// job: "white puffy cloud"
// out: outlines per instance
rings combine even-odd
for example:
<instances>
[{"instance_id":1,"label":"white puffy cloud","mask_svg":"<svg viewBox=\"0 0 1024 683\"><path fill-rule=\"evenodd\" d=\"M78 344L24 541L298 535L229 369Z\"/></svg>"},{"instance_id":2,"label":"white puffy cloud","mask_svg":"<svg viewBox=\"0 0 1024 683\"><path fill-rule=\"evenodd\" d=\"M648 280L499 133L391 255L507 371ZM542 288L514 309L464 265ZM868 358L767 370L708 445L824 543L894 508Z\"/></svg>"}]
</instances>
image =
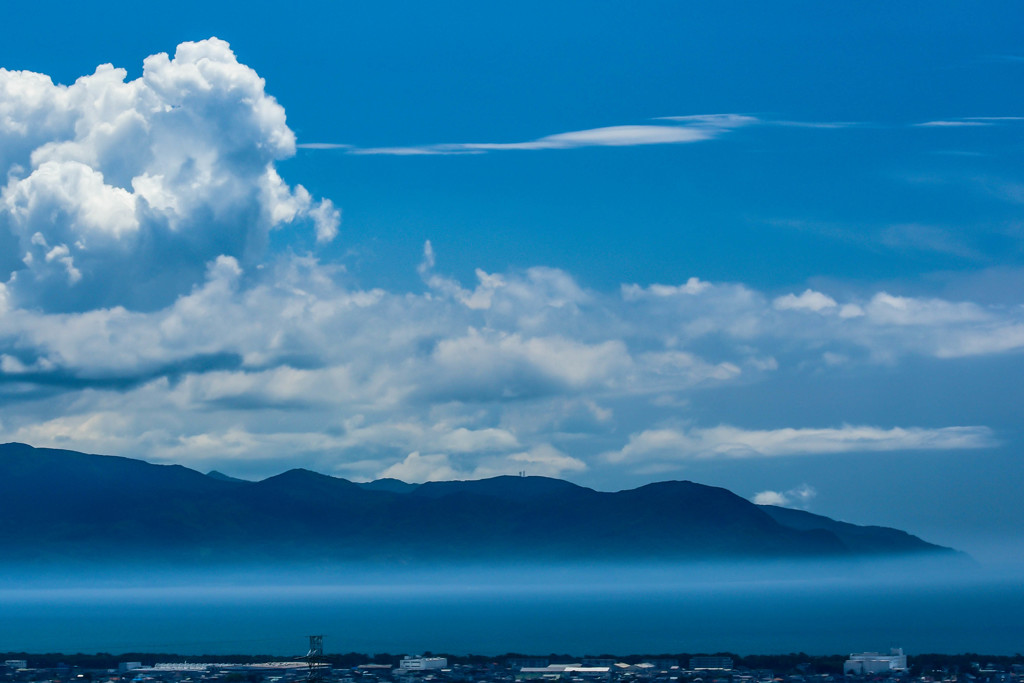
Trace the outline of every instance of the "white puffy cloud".
<instances>
[{"instance_id":1,"label":"white puffy cloud","mask_svg":"<svg viewBox=\"0 0 1024 683\"><path fill-rule=\"evenodd\" d=\"M411 483L421 483L431 481L437 481L461 479L465 478L450 466L447 454L422 455L417 451L408 454L405 459L381 471L377 478L392 478Z\"/></svg>"},{"instance_id":2,"label":"white puffy cloud","mask_svg":"<svg viewBox=\"0 0 1024 683\"><path fill-rule=\"evenodd\" d=\"M935 299L920 299L890 295L884 291L874 295L866 307L866 313L877 323L907 326L913 325L930 326L947 324L976 323L984 321L990 317L988 313L978 305L968 302L952 302Z\"/></svg>"},{"instance_id":3,"label":"white puffy cloud","mask_svg":"<svg viewBox=\"0 0 1024 683\"><path fill-rule=\"evenodd\" d=\"M743 285L692 281L679 286L624 287L617 295L584 290L565 272L544 268L485 275L473 291L450 279L439 287L429 266L422 271L429 287L419 294L343 287L333 268L308 257L287 256L250 273L236 257L222 255L208 263L200 284L165 307L145 312L116 306L75 313L46 313L0 299L0 399L6 406L0 438L218 466L247 454L255 464L290 452L310 466L358 478L372 477L418 451L436 474L445 466L462 477L519 470L572 472L604 452L604 467L707 458L740 458L926 449L983 448L995 444L993 433L983 426L932 428L856 426L751 430L735 426L677 428L657 425L688 405L700 387L753 382L787 370L790 356L821 364L821 370L912 355L946 356L1013 351L1024 343L1013 338L1021 316L1019 309L881 295L827 307L778 309L773 300ZM529 461L550 446L574 461ZM844 305L860 305L862 316L843 317ZM478 305L481 287L488 292L488 306Z\"/></svg>"},{"instance_id":4,"label":"white puffy cloud","mask_svg":"<svg viewBox=\"0 0 1024 683\"><path fill-rule=\"evenodd\" d=\"M770 505L786 507L806 508L810 501L817 496L817 491L806 483L783 492L771 490L760 491L752 497L752 502L758 505Z\"/></svg>"},{"instance_id":5,"label":"white puffy cloud","mask_svg":"<svg viewBox=\"0 0 1024 683\"><path fill-rule=\"evenodd\" d=\"M765 505L788 506L789 500L784 493L771 490L766 490L756 494L751 501L758 505Z\"/></svg>"},{"instance_id":6,"label":"white puffy cloud","mask_svg":"<svg viewBox=\"0 0 1024 683\"><path fill-rule=\"evenodd\" d=\"M604 341L598 344L587 344L561 337L525 337L516 333L483 332L471 327L465 336L439 341L432 357L438 375L435 385L461 395L467 390L478 397L483 394L498 398L511 398L564 389L576 390L615 383L617 376L626 371L631 363L625 344L617 340Z\"/></svg>"},{"instance_id":7,"label":"white puffy cloud","mask_svg":"<svg viewBox=\"0 0 1024 683\"><path fill-rule=\"evenodd\" d=\"M106 64L69 85L56 85L46 75L0 69L0 176L8 179L0 192L0 230L10 231L18 241L23 266L12 274L7 289L19 303L51 310L85 310L98 306L126 305L137 309L166 305L203 280L203 263L224 254L250 265L261 259L269 230L300 221L310 222L317 243L329 242L336 236L341 215L329 200L315 201L302 186L290 187L279 177L273 163L295 154L295 137L286 124L284 110L264 89L264 81L252 69L238 62L227 43L213 39L179 45L173 58L163 53L146 58L141 78L127 82L126 71Z\"/></svg>"},{"instance_id":8,"label":"white puffy cloud","mask_svg":"<svg viewBox=\"0 0 1024 683\"><path fill-rule=\"evenodd\" d=\"M517 475L523 472L531 476L561 477L568 473L576 473L586 469L586 464L580 460L569 456L550 445L542 444L530 450L499 457L486 457L475 461L471 466L461 467L447 453L424 455L417 451L411 452L403 459L378 472L375 478L393 478L412 483L448 480L471 480L506 475Z\"/></svg>"},{"instance_id":9,"label":"white puffy cloud","mask_svg":"<svg viewBox=\"0 0 1024 683\"><path fill-rule=\"evenodd\" d=\"M835 308L837 304L835 300L828 296L819 292L807 288L801 295L788 294L784 296L776 298L773 302L773 306L779 310L797 310L802 309L819 312Z\"/></svg>"},{"instance_id":10,"label":"white puffy cloud","mask_svg":"<svg viewBox=\"0 0 1024 683\"><path fill-rule=\"evenodd\" d=\"M627 300L639 300L645 296L662 297L668 297L682 294L695 295L705 291L712 286L710 282L702 281L696 277L690 277L686 283L677 286L660 284L653 284L645 289L636 284L623 285L621 289L623 298Z\"/></svg>"}]
</instances>

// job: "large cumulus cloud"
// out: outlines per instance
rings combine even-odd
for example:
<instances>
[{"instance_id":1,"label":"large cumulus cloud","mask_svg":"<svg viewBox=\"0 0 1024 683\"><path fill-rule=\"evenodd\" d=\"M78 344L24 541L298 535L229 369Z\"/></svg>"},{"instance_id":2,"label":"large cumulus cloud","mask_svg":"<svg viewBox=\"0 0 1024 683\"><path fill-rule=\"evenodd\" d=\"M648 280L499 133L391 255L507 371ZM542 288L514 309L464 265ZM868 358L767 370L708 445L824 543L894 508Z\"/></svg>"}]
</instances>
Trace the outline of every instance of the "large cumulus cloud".
<instances>
[{"instance_id":1,"label":"large cumulus cloud","mask_svg":"<svg viewBox=\"0 0 1024 683\"><path fill-rule=\"evenodd\" d=\"M328 200L315 201L302 186L290 187L279 176L273 163L295 154L295 137L286 124L284 109L264 89L264 81L250 68L238 62L226 41L211 39L179 45L173 58L161 53L145 59L142 78L127 82L125 70L105 64L70 85L58 85L42 74L0 69L0 171L7 182L0 191L0 230L14 236L21 262L10 275L6 290L19 304L53 310L81 310L113 304L145 309L165 305L201 281L208 261L224 254L250 265L263 256L269 230L303 221L310 223L315 242L331 241L338 230L339 214Z\"/></svg>"}]
</instances>

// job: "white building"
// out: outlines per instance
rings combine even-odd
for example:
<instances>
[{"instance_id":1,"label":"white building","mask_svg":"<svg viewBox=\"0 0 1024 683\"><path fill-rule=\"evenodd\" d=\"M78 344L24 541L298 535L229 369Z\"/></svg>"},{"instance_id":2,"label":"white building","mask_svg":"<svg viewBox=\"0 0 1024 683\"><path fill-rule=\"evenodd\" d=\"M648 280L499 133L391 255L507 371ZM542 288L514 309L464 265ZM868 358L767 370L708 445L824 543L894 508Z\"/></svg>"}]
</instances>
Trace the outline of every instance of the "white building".
<instances>
[{"instance_id":1,"label":"white building","mask_svg":"<svg viewBox=\"0 0 1024 683\"><path fill-rule=\"evenodd\" d=\"M907 669L907 660L902 648L892 648L888 655L875 652L868 652L857 654L851 654L849 659L845 661L843 669L845 673L861 674L880 673L891 671L901 671Z\"/></svg>"},{"instance_id":2,"label":"white building","mask_svg":"<svg viewBox=\"0 0 1024 683\"><path fill-rule=\"evenodd\" d=\"M445 669L448 665L447 659L443 657L405 657L400 662L400 669L404 671L416 671L440 669Z\"/></svg>"},{"instance_id":3,"label":"white building","mask_svg":"<svg viewBox=\"0 0 1024 683\"><path fill-rule=\"evenodd\" d=\"M10 659L5 661L4 665L8 668L13 670L22 669L27 669L28 667L27 660L21 659Z\"/></svg>"},{"instance_id":4,"label":"white building","mask_svg":"<svg viewBox=\"0 0 1024 683\"><path fill-rule=\"evenodd\" d=\"M540 679L550 681L561 679L567 668L580 666L579 662L571 664L552 664L542 667L521 667L516 679L521 681L526 680Z\"/></svg>"},{"instance_id":5,"label":"white building","mask_svg":"<svg viewBox=\"0 0 1024 683\"><path fill-rule=\"evenodd\" d=\"M595 680L609 681L611 677L611 667L607 666L569 666L564 669L565 674L586 679Z\"/></svg>"}]
</instances>

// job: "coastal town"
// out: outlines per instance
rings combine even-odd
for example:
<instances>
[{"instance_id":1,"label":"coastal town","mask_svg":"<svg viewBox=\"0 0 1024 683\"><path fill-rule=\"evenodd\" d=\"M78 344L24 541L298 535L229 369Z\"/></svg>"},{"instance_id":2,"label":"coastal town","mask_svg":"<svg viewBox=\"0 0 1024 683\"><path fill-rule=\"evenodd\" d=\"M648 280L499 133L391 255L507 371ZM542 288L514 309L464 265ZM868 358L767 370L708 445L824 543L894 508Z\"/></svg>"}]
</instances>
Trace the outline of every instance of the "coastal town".
<instances>
[{"instance_id":1,"label":"coastal town","mask_svg":"<svg viewBox=\"0 0 1024 683\"><path fill-rule=\"evenodd\" d=\"M834 683L838 681L882 683L1024 683L1024 656L969 659L971 655L926 655L918 662L896 647L886 652L850 653L847 658L794 655L743 657L720 654L646 657L583 657L570 661L567 657L509 655L501 657L421 655L417 656L363 655L325 656L313 649L304 657L266 661L245 661L240 657L231 657L231 661L210 661L208 656L189 661L174 656L174 661L112 661L112 655L69 655L55 662L56 655L5 659L0 667L0 683L517 683L524 681L578 683Z\"/></svg>"}]
</instances>

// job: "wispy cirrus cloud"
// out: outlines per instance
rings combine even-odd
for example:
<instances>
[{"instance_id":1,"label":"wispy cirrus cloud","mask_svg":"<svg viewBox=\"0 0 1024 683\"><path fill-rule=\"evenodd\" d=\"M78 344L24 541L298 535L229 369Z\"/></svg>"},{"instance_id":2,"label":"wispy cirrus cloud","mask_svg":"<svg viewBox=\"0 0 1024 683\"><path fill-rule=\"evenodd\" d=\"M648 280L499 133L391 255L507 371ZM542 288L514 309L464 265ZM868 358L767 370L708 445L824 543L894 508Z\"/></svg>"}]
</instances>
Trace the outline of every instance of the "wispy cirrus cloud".
<instances>
[{"instance_id":1,"label":"wispy cirrus cloud","mask_svg":"<svg viewBox=\"0 0 1024 683\"><path fill-rule=\"evenodd\" d=\"M965 117L965 120L971 120L987 122L1013 122L1024 121L1024 116L979 116L975 117Z\"/></svg>"},{"instance_id":2,"label":"wispy cirrus cloud","mask_svg":"<svg viewBox=\"0 0 1024 683\"><path fill-rule=\"evenodd\" d=\"M988 257L980 245L982 235L1000 234L1006 227L998 224L991 225L973 224L967 229L962 225L951 224L947 225L920 223L881 223L873 224L866 222L849 223L833 222L810 219L765 219L766 223L777 227L808 232L833 240L853 244L863 248L875 250L884 248L895 253L933 253L954 256L964 260L979 263L985 262ZM1013 183L974 178L969 181L975 185L982 185L984 191L1016 203ZM975 156L975 153L946 151L937 153ZM915 179L916 183L936 183L941 182L929 179L919 181Z\"/></svg>"},{"instance_id":3,"label":"wispy cirrus cloud","mask_svg":"<svg viewBox=\"0 0 1024 683\"><path fill-rule=\"evenodd\" d=\"M842 453L926 450L977 449L997 446L998 442L990 429L984 426L960 426L937 428L900 427L886 428L864 425L845 425L827 428L786 428L767 430L751 430L726 424L709 428L665 428L645 430L631 435L627 444L620 449L606 453L605 460L614 463L656 460L737 459L794 456L818 456Z\"/></svg>"},{"instance_id":4,"label":"wispy cirrus cloud","mask_svg":"<svg viewBox=\"0 0 1024 683\"><path fill-rule=\"evenodd\" d=\"M935 120L913 124L914 127L933 128L945 128L968 127L982 127L994 125L992 122L980 120L952 119L954 120Z\"/></svg>"},{"instance_id":5,"label":"wispy cirrus cloud","mask_svg":"<svg viewBox=\"0 0 1024 683\"><path fill-rule=\"evenodd\" d=\"M309 143L300 143L296 145L297 148L315 150L340 150L351 149L352 145L347 144L318 142L313 142Z\"/></svg>"},{"instance_id":6,"label":"wispy cirrus cloud","mask_svg":"<svg viewBox=\"0 0 1024 683\"><path fill-rule=\"evenodd\" d=\"M657 120L669 122L665 124L618 125L552 134L531 140L514 142L445 143L420 145L365 148L350 147L347 152L358 155L389 155L400 156L478 154L497 151L558 150L592 147L621 147L670 144L683 144L709 140L734 129L759 123L758 118L736 114L713 114L692 116L662 117ZM329 143L306 143L298 146L310 149L330 149L348 147Z\"/></svg>"},{"instance_id":7,"label":"wispy cirrus cloud","mask_svg":"<svg viewBox=\"0 0 1024 683\"><path fill-rule=\"evenodd\" d=\"M1013 116L980 116L906 124L869 123L860 121L804 121L793 119L774 119L769 117L735 113L665 116L652 119L655 123L615 125L553 134L530 140L509 142L466 142L370 147L361 147L349 144L328 142L308 142L297 144L298 148L313 150L338 150L355 155L422 156L482 154L490 152L509 151L563 150L591 147L624 147L692 143L712 140L737 129L756 126L786 128L832 130L873 127L878 128L907 127L928 128L988 127L1021 120Z\"/></svg>"},{"instance_id":8,"label":"wispy cirrus cloud","mask_svg":"<svg viewBox=\"0 0 1024 683\"><path fill-rule=\"evenodd\" d=\"M861 128L872 125L864 122L850 121L807 121L785 120L765 121L770 125L785 127L814 129L829 130L833 130L853 128Z\"/></svg>"},{"instance_id":9,"label":"wispy cirrus cloud","mask_svg":"<svg viewBox=\"0 0 1024 683\"><path fill-rule=\"evenodd\" d=\"M866 122L848 121L804 121L788 119L777 119L766 116L755 116L743 114L719 114L717 115L695 115L659 117L659 120L673 121L693 125L699 124L711 126L734 127L742 125L754 125L817 129L841 129L867 126Z\"/></svg>"},{"instance_id":10,"label":"wispy cirrus cloud","mask_svg":"<svg viewBox=\"0 0 1024 683\"><path fill-rule=\"evenodd\" d=\"M1016 123L1024 120L1021 116L1004 115L1002 116L973 116L931 120L923 122L912 124L912 127L925 128L942 128L987 127Z\"/></svg>"}]
</instances>

